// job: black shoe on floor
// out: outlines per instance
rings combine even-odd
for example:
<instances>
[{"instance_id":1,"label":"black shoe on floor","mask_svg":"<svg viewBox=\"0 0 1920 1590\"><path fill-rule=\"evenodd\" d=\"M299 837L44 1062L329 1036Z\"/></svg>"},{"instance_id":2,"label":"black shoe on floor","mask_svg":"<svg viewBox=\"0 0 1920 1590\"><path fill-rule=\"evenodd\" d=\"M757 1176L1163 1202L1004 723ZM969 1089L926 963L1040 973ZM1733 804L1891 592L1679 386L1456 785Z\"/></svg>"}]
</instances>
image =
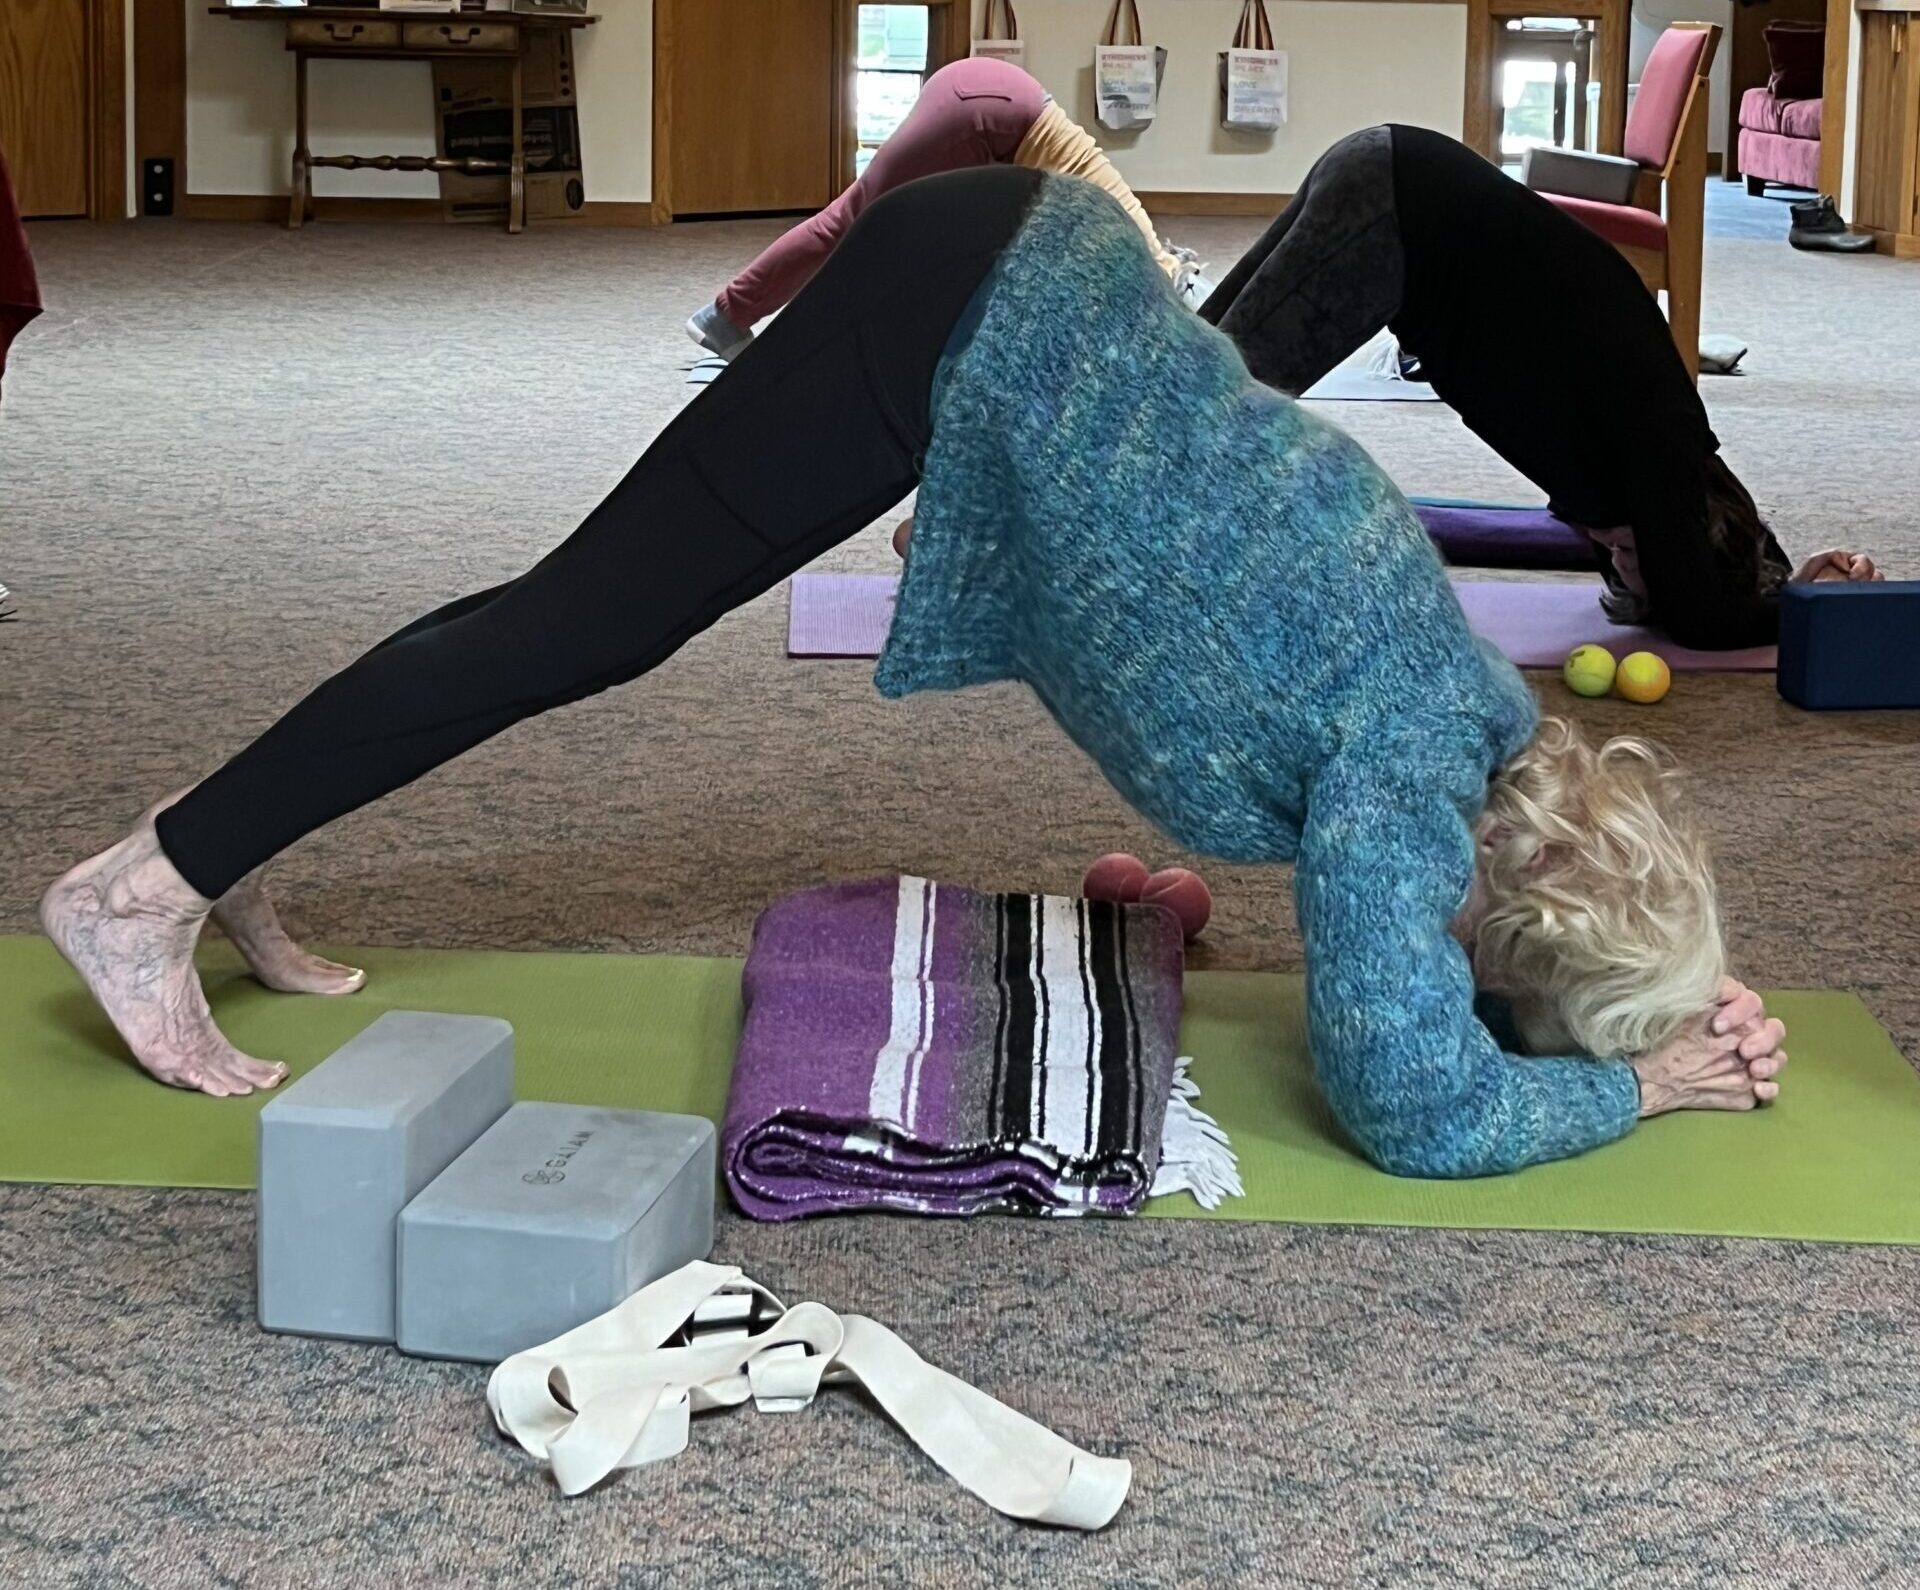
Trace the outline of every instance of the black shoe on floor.
<instances>
[{"instance_id":1,"label":"black shoe on floor","mask_svg":"<svg viewBox=\"0 0 1920 1590\"><path fill-rule=\"evenodd\" d=\"M1875 240L1871 235L1851 232L1838 212L1832 197L1823 196L1815 200L1801 201L1791 204L1790 246L1800 250L1842 253L1862 253L1874 250Z\"/></svg>"}]
</instances>

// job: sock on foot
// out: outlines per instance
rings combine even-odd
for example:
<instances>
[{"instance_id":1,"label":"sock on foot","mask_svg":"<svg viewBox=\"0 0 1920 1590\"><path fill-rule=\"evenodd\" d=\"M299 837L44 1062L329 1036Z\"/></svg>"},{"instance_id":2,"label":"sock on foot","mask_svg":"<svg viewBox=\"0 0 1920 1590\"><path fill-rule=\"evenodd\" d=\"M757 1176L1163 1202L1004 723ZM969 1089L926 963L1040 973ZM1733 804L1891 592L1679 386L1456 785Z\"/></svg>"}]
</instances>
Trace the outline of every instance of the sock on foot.
<instances>
[{"instance_id":1,"label":"sock on foot","mask_svg":"<svg viewBox=\"0 0 1920 1590\"><path fill-rule=\"evenodd\" d=\"M696 343L723 359L730 361L753 340L753 331L740 329L724 315L717 304L707 304L688 319L687 332Z\"/></svg>"}]
</instances>

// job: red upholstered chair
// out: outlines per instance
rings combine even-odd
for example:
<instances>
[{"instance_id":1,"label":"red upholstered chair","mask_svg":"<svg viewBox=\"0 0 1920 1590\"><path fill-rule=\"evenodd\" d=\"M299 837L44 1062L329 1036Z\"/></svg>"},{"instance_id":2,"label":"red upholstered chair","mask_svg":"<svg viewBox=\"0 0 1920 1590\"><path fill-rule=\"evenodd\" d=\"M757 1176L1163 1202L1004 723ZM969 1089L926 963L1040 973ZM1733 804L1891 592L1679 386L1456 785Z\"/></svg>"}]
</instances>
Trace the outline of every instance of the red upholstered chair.
<instances>
[{"instance_id":1,"label":"red upholstered chair","mask_svg":"<svg viewBox=\"0 0 1920 1590\"><path fill-rule=\"evenodd\" d=\"M1671 333L1688 371L1697 377L1707 159L1708 74L1723 30L1716 24L1681 22L1670 26L1658 40L1646 64L1625 130L1624 155L1640 167L1627 202L1613 203L1548 191L1552 170L1533 184L1552 202L1615 245L1654 293L1665 292Z\"/></svg>"}]
</instances>

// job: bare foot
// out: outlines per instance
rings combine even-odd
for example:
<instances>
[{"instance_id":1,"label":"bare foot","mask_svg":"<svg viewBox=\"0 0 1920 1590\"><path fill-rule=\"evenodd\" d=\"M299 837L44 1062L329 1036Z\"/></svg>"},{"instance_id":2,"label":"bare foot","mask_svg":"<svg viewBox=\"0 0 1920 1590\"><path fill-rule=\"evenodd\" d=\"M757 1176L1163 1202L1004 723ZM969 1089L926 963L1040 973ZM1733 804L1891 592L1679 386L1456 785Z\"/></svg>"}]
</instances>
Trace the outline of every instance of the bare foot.
<instances>
[{"instance_id":1,"label":"bare foot","mask_svg":"<svg viewBox=\"0 0 1920 1590\"><path fill-rule=\"evenodd\" d=\"M240 1095L279 1084L288 1068L251 1058L228 1043L213 1021L191 956L211 904L188 885L162 852L151 819L145 817L126 839L70 871L46 892L39 914L47 935L77 971L144 1069L163 1082L217 1096Z\"/></svg>"},{"instance_id":2,"label":"bare foot","mask_svg":"<svg viewBox=\"0 0 1920 1590\"><path fill-rule=\"evenodd\" d=\"M366 983L365 971L335 963L306 951L287 934L264 888L264 866L248 874L212 904L212 919L238 950L256 979L275 991L337 996L355 993ZM181 789L143 813L142 824L152 824L159 814L188 793Z\"/></svg>"},{"instance_id":3,"label":"bare foot","mask_svg":"<svg viewBox=\"0 0 1920 1590\"><path fill-rule=\"evenodd\" d=\"M262 884L264 869L257 869L231 888L212 907L212 918L238 949L257 980L277 991L335 996L355 993L367 982L364 970L333 962L306 951L287 934Z\"/></svg>"}]
</instances>

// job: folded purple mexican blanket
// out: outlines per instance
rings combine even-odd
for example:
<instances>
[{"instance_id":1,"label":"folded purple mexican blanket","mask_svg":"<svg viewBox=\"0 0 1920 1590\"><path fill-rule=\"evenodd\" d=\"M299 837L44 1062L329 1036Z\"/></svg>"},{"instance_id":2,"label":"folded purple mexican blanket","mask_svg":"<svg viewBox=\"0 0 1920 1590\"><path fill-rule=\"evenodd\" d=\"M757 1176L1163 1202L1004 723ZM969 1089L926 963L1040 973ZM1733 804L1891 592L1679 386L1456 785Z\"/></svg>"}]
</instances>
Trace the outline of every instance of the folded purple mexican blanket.
<instances>
[{"instance_id":1,"label":"folded purple mexican blanket","mask_svg":"<svg viewBox=\"0 0 1920 1590\"><path fill-rule=\"evenodd\" d=\"M1135 1213L1154 1185L1171 1113L1183 1136L1172 1180L1201 1194L1238 1189L1224 1136L1189 1103L1194 1090L1176 1064L1184 951L1177 921L1166 910L1043 896L986 894L908 876L810 889L779 901L760 916L743 975L745 1019L722 1139L724 1171L736 1202L752 1217L774 1220L863 1208L963 1216L992 1210L1048 1214Z\"/></svg>"}]
</instances>

